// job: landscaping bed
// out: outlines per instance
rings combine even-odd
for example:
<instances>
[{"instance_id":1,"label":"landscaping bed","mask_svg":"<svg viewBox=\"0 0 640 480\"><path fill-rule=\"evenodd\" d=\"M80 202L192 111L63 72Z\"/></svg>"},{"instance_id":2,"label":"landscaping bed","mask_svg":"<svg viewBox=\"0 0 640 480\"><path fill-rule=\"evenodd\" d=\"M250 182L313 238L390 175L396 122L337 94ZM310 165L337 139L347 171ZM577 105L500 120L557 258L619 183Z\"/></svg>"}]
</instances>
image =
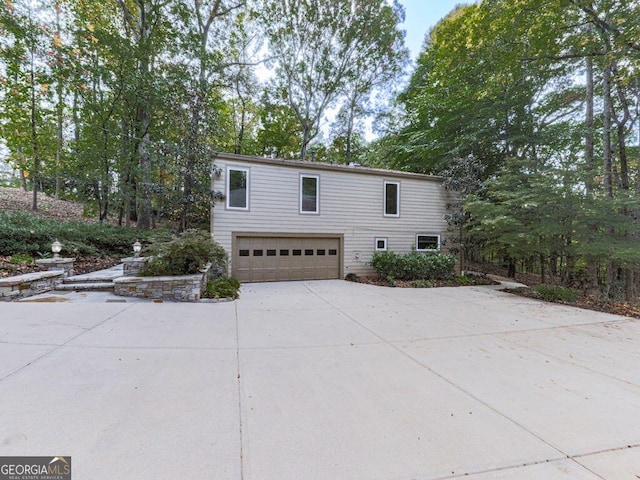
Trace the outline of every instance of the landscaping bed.
<instances>
[{"instance_id":1,"label":"landscaping bed","mask_svg":"<svg viewBox=\"0 0 640 480\"><path fill-rule=\"evenodd\" d=\"M512 289L504 289L505 292L529 298L565 305L612 314L620 315L635 318L640 318L640 305L633 305L625 302L605 301L594 296L578 292L578 296L572 299L554 298L542 294L534 288L524 287Z\"/></svg>"},{"instance_id":2,"label":"landscaping bed","mask_svg":"<svg viewBox=\"0 0 640 480\"><path fill-rule=\"evenodd\" d=\"M455 287L481 285L493 285L500 284L487 277L481 276L461 276L448 279L420 280L392 280L375 276L364 276L350 280L360 283L389 287L408 288L424 288L447 287Z\"/></svg>"}]
</instances>

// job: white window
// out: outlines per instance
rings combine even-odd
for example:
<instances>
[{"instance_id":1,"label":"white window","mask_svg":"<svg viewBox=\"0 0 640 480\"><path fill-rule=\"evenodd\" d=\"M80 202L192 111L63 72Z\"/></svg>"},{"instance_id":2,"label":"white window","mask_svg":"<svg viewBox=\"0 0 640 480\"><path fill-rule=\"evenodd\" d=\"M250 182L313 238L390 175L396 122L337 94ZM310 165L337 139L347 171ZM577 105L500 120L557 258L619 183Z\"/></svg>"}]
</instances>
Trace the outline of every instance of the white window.
<instances>
[{"instance_id":1,"label":"white window","mask_svg":"<svg viewBox=\"0 0 640 480\"><path fill-rule=\"evenodd\" d=\"M400 183L396 182L392 182L384 181L384 216L399 217L400 207Z\"/></svg>"},{"instance_id":2,"label":"white window","mask_svg":"<svg viewBox=\"0 0 640 480\"><path fill-rule=\"evenodd\" d=\"M440 235L422 234L416 234L416 250L420 252L427 252L436 251L440 250Z\"/></svg>"},{"instance_id":3,"label":"white window","mask_svg":"<svg viewBox=\"0 0 640 480\"><path fill-rule=\"evenodd\" d=\"M378 238L375 238L375 251L387 251L387 238L380 237L376 237Z\"/></svg>"},{"instance_id":4,"label":"white window","mask_svg":"<svg viewBox=\"0 0 640 480\"><path fill-rule=\"evenodd\" d=\"M227 194L226 196L227 202L226 206L230 209L249 210L249 169L237 167L228 167L226 179Z\"/></svg>"},{"instance_id":5,"label":"white window","mask_svg":"<svg viewBox=\"0 0 640 480\"><path fill-rule=\"evenodd\" d=\"M319 177L311 175L300 175L300 213L307 214L319 214Z\"/></svg>"}]
</instances>

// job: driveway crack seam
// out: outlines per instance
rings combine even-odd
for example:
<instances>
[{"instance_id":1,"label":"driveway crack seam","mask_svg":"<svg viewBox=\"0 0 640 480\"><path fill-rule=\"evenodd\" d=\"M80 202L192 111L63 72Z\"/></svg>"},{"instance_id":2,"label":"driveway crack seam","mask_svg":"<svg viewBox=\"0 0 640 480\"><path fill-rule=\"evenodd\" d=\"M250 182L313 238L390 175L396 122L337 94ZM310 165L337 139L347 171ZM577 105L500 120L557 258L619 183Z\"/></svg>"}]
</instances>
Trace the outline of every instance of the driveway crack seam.
<instances>
[{"instance_id":1,"label":"driveway crack seam","mask_svg":"<svg viewBox=\"0 0 640 480\"><path fill-rule=\"evenodd\" d=\"M243 428L242 405L241 369L240 364L240 353L239 330L239 324L237 302L234 307L235 315L236 343L237 377L238 407L239 433L239 450L240 470L240 480L244 480L244 462L243 439Z\"/></svg>"},{"instance_id":2,"label":"driveway crack seam","mask_svg":"<svg viewBox=\"0 0 640 480\"><path fill-rule=\"evenodd\" d=\"M69 339L63 343L55 346L55 348L51 349L19 368L9 373L0 379L0 382L10 377L23 370L53 353L66 346L73 341L86 334L92 331L96 328L111 320L134 306L134 304L131 304L118 312L106 318L102 321L87 329L75 336Z\"/></svg>"}]
</instances>

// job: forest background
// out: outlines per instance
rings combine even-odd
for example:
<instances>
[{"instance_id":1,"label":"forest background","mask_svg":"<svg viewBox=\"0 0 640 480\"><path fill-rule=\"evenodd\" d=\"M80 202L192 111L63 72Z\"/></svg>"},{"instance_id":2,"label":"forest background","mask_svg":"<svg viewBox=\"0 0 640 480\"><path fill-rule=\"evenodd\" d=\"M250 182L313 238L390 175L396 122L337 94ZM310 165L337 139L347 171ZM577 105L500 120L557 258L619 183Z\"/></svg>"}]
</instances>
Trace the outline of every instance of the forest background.
<instances>
[{"instance_id":1,"label":"forest background","mask_svg":"<svg viewBox=\"0 0 640 480\"><path fill-rule=\"evenodd\" d=\"M212 195L209 180L216 151L359 164L441 175L459 198L448 219L456 234L446 246L464 251L468 258L502 263L512 272L524 270L602 295L636 301L640 274L640 168L640 88L638 80L640 53L640 3L635 0L486 0L456 8L428 33L415 67L409 72L409 57L401 27L404 12L399 2L380 0L7 0L0 7L0 140L6 161L20 173L19 182L33 192L32 209L38 209L38 192L86 202L92 215L149 230L162 218L174 221L180 230L207 223Z\"/></svg>"}]
</instances>

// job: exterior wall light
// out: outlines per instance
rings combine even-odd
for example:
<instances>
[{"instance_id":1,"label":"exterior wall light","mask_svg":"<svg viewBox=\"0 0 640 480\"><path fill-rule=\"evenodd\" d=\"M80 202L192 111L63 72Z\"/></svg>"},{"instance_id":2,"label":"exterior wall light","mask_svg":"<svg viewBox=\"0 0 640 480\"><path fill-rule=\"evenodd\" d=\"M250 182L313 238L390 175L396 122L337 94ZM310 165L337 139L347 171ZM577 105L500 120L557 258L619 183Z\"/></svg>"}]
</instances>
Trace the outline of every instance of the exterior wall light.
<instances>
[{"instance_id":1,"label":"exterior wall light","mask_svg":"<svg viewBox=\"0 0 640 480\"><path fill-rule=\"evenodd\" d=\"M51 249L54 255L54 258L59 258L60 256L59 254L61 250L62 246L62 245L57 239L52 243L51 248Z\"/></svg>"},{"instance_id":2,"label":"exterior wall light","mask_svg":"<svg viewBox=\"0 0 640 480\"><path fill-rule=\"evenodd\" d=\"M135 240L137 241L133 244L134 257L139 257L142 249L142 246L139 241Z\"/></svg>"}]
</instances>

